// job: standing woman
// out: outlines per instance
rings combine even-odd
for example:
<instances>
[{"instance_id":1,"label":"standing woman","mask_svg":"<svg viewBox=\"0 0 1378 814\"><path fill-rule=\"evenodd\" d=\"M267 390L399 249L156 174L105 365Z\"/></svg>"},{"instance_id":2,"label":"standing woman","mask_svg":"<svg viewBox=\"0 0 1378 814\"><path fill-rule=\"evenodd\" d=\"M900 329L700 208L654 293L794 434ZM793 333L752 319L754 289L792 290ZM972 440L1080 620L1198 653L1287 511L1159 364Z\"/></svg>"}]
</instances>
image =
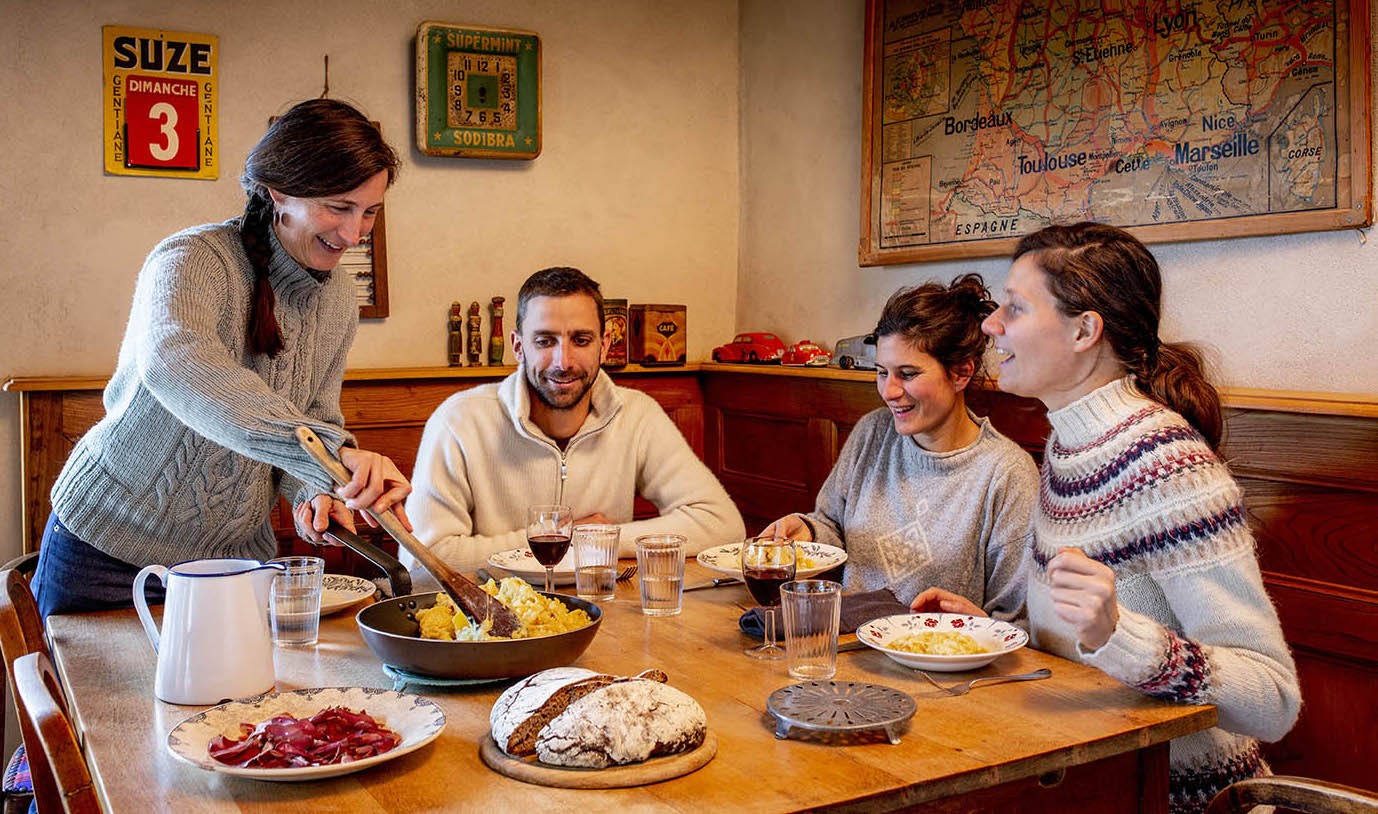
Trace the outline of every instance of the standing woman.
<instances>
[{"instance_id":1,"label":"standing woman","mask_svg":"<svg viewBox=\"0 0 1378 814\"><path fill-rule=\"evenodd\" d=\"M1031 518L1037 491L1037 469L1027 452L965 407L965 390L980 369L989 341L981 332L981 322L995 307L979 275L967 274L947 286L934 282L897 292L887 301L876 327L877 390L886 404L857 422L819 494L814 512L784 516L766 529L766 533L841 546L849 552L843 580L849 593L889 588L900 601L919 610L942 611L963 597L996 618L1021 621L1024 615L1023 561L1031 539Z\"/></svg>"},{"instance_id":2,"label":"standing woman","mask_svg":"<svg viewBox=\"0 0 1378 814\"><path fill-rule=\"evenodd\" d=\"M351 279L335 270L344 251L369 233L398 167L398 157L363 114L341 101L318 99L296 105L274 123L248 156L242 182L248 198L241 218L180 231L156 246L143 265L115 371L104 393L105 416L76 445L51 491L53 508L42 541L34 584L42 615L129 606L133 578L144 565L208 557L272 558L278 548L267 517L278 494L292 502L299 534L318 543L331 518L352 529L352 509L401 507L411 486L387 457L359 449L344 427L339 398L345 362L358 319ZM352 473L351 483L337 489L295 440L294 427L309 426Z\"/></svg>"},{"instance_id":3,"label":"standing woman","mask_svg":"<svg viewBox=\"0 0 1378 814\"><path fill-rule=\"evenodd\" d=\"M1005 303L983 323L1001 356L1000 388L1039 399L1046 405L1052 430L1046 445L1027 600L1034 647L1091 665L1146 694L1179 702L1217 705L1220 726L1171 743L1171 811L1202 811L1217 791L1242 778L1269 773L1257 742L1279 740L1294 724L1301 703L1297 677L1276 613L1264 589L1239 489L1218 453L1223 424L1219 395L1203 374L1202 358L1191 346L1159 341L1161 278L1156 260L1138 240L1118 228L1091 223L1043 228L1019 241L1009 275Z\"/></svg>"}]
</instances>

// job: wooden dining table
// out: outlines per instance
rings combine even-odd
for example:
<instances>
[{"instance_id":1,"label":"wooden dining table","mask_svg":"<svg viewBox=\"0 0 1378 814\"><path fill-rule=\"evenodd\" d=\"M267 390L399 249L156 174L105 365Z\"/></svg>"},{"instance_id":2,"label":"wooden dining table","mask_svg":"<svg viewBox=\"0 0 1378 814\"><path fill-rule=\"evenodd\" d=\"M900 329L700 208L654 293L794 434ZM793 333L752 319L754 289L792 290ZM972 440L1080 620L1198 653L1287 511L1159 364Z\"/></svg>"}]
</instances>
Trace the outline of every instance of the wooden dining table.
<instances>
[{"instance_id":1,"label":"wooden dining table","mask_svg":"<svg viewBox=\"0 0 1378 814\"><path fill-rule=\"evenodd\" d=\"M291 812L574 811L836 811L1167 812L1168 741L1215 725L1214 707L1174 705L1144 696L1088 667L1027 648L1001 656L985 669L937 676L947 681L1051 668L1050 679L985 686L955 697L925 695L932 688L920 674L871 649L839 653L836 681L876 683L915 696L917 710L893 745L881 731L843 734L804 732L780 740L766 701L771 692L794 683L783 662L753 660L741 652L755 642L739 631L737 619L753 602L741 584L685 593L681 615L658 618L641 614L635 579L617 585L616 600L604 603L601 629L576 665L623 676L656 667L702 705L719 746L715 758L686 776L641 786L604 790L554 788L517 781L489 769L479 755L494 700L511 682L451 688L413 687L442 708L448 721L437 739L415 751L353 774L326 780L286 783L237 778L175 760L165 744L170 729L202 708L166 704L153 698L155 656L133 610L49 617L47 632L80 741L105 811L120 812ZM277 690L332 686L391 688L394 683L363 642L352 611L322 619L319 642L314 648L276 650ZM717 576L691 560L686 567L687 585Z\"/></svg>"}]
</instances>

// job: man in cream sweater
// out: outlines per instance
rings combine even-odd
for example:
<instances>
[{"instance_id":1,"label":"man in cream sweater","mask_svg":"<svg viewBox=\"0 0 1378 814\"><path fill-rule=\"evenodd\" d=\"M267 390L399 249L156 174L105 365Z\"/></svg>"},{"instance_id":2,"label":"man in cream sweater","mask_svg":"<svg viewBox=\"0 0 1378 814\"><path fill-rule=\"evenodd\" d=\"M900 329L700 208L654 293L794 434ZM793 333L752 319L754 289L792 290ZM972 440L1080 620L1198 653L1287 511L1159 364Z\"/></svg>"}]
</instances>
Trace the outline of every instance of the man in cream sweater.
<instances>
[{"instance_id":1,"label":"man in cream sweater","mask_svg":"<svg viewBox=\"0 0 1378 814\"><path fill-rule=\"evenodd\" d=\"M421 441L406 510L420 538L450 565L464 572L483 566L489 554L525 546L526 507L536 504L570 505L577 523L620 523L622 556L632 556L637 535L674 532L688 537L687 554L744 537L744 523L730 498L659 405L643 392L617 386L600 368L608 345L603 328L603 302L598 284L576 269L559 267L537 271L521 287L511 342L520 367L502 381L455 393L429 418ZM658 507L659 517L633 522L633 499L639 494Z\"/></svg>"}]
</instances>

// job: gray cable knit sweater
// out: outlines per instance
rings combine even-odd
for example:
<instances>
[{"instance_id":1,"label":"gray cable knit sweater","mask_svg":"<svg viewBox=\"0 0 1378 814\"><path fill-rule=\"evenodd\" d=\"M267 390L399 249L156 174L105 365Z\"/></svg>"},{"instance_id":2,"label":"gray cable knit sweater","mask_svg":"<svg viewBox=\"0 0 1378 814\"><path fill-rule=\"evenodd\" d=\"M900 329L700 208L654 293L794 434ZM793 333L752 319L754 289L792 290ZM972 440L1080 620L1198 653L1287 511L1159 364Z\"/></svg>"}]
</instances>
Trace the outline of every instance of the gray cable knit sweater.
<instances>
[{"instance_id":1,"label":"gray cable knit sweater","mask_svg":"<svg viewBox=\"0 0 1378 814\"><path fill-rule=\"evenodd\" d=\"M345 360L357 326L357 307L349 277L334 272L319 280L295 262L273 236L270 280L276 296L276 314L286 347L275 359L246 350L246 328L254 274L233 221L190 228L164 240L149 255L140 274L116 369L104 393L105 417L79 440L51 492L54 511L68 529L101 551L136 566L205 557L272 558L277 548L267 518L277 491L295 503L326 490L332 484L295 442L294 427L310 426L333 452L354 440L344 431L339 396Z\"/></svg>"},{"instance_id":2,"label":"gray cable knit sweater","mask_svg":"<svg viewBox=\"0 0 1378 814\"><path fill-rule=\"evenodd\" d=\"M912 438L896 435L890 411L882 408L865 415L855 426L817 498L816 511L801 515L812 528L815 541L844 547L848 553L844 587L849 593L888 588L906 605L927 587L941 587L969 598L993 617L1022 624L1025 614L1023 565L1033 534L1032 520L1038 488L1038 470L1029 454L999 432L984 418L971 417L981 426L977 441L961 449L943 453L926 452Z\"/></svg>"}]
</instances>

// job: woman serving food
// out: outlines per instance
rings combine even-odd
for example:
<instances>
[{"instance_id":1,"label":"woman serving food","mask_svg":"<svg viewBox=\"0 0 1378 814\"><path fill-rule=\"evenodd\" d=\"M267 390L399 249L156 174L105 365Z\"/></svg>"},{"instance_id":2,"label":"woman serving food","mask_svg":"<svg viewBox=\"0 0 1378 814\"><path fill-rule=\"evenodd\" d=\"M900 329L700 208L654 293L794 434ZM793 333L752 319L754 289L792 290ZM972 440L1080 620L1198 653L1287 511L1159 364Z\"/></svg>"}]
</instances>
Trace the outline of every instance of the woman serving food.
<instances>
[{"instance_id":1,"label":"woman serving food","mask_svg":"<svg viewBox=\"0 0 1378 814\"><path fill-rule=\"evenodd\" d=\"M317 543L331 519L353 530L352 510L396 508L405 524L402 502L411 486L388 457L359 449L344 427L339 398L343 372L358 320L351 279L334 271L344 252L369 233L400 162L369 119L347 103L321 98L296 105L274 122L248 156L242 182L248 197L243 215L227 222L189 228L155 246L141 270L117 366L103 396L107 415L79 440L52 489L52 506L33 583L42 615L129 606L134 575L145 565L205 557L271 558L278 547L267 517L278 494L292 502L299 534ZM350 482L336 490L293 436L299 425L312 429L352 474Z\"/></svg>"}]
</instances>

